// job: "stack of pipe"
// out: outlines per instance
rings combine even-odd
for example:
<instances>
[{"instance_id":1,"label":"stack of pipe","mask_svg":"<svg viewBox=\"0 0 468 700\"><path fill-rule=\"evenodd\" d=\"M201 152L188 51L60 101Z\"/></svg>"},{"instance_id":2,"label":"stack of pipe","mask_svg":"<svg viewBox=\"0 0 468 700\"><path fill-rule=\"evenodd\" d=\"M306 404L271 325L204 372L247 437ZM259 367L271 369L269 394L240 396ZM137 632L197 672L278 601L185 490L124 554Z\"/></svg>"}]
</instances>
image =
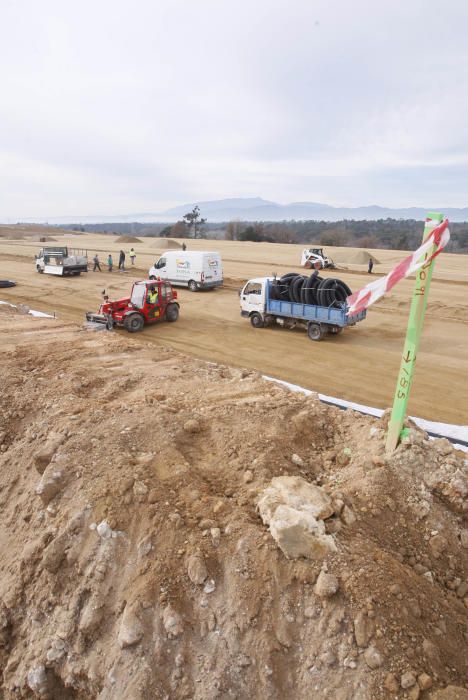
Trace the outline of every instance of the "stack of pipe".
<instances>
[{"instance_id":1,"label":"stack of pipe","mask_svg":"<svg viewBox=\"0 0 468 700\"><path fill-rule=\"evenodd\" d=\"M349 287L342 281L336 278L324 278L312 275L309 277L293 273L289 273L274 282L271 288L271 298L298 303L309 304L330 307L341 308L345 305L347 297L352 293Z\"/></svg>"}]
</instances>

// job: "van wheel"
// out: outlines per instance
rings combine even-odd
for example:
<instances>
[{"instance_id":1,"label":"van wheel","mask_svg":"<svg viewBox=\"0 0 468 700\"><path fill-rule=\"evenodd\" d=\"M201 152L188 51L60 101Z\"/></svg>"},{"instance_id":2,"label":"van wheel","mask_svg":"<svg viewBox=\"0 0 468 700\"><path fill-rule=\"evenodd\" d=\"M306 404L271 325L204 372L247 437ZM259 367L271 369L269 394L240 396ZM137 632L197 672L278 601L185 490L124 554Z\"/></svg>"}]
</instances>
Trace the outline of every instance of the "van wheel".
<instances>
[{"instance_id":1,"label":"van wheel","mask_svg":"<svg viewBox=\"0 0 468 700\"><path fill-rule=\"evenodd\" d=\"M263 317L258 312L254 312L251 316L250 318L251 324L254 328L263 328L265 324L264 323Z\"/></svg>"},{"instance_id":2,"label":"van wheel","mask_svg":"<svg viewBox=\"0 0 468 700\"><path fill-rule=\"evenodd\" d=\"M321 341L325 333L323 326L321 324L312 322L308 324L307 332L310 339L316 341Z\"/></svg>"},{"instance_id":3,"label":"van wheel","mask_svg":"<svg viewBox=\"0 0 468 700\"><path fill-rule=\"evenodd\" d=\"M197 292L198 291L198 287L196 282L194 280L190 280L188 283L188 289L193 292Z\"/></svg>"}]
</instances>

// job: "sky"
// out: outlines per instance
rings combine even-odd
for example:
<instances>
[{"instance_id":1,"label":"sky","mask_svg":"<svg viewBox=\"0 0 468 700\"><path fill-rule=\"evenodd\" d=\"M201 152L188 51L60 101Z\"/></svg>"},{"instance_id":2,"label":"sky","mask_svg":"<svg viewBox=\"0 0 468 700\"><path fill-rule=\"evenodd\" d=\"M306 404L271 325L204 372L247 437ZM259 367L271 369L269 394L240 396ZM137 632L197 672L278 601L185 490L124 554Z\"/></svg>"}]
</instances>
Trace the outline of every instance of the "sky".
<instances>
[{"instance_id":1,"label":"sky","mask_svg":"<svg viewBox=\"0 0 468 700\"><path fill-rule=\"evenodd\" d=\"M314 201L339 206L468 206L468 2L464 0L254 0L81 0L73 3L60 0L0 0L0 218L111 215L157 212L178 204L229 197L260 197L277 202Z\"/></svg>"}]
</instances>

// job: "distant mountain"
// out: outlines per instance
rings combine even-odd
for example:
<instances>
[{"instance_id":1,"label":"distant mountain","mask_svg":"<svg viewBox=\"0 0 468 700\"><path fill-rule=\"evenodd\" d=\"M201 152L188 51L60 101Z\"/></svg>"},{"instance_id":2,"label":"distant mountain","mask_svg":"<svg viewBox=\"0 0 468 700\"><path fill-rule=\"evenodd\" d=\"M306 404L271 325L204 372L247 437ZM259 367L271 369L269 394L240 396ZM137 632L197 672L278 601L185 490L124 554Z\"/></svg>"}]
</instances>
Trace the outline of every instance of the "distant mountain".
<instances>
[{"instance_id":1,"label":"distant mountain","mask_svg":"<svg viewBox=\"0 0 468 700\"><path fill-rule=\"evenodd\" d=\"M373 220L389 218L398 219L424 219L428 211L432 210L441 211L452 221L468 221L468 207L463 209L449 208L429 208L415 207L394 209L375 205L352 208L348 207L334 207L326 204L314 202L295 202L283 205L259 198L245 199L237 199L233 198L206 202L201 201L197 203L200 208L202 215L212 222L228 221L236 218L249 221L265 221L304 220L308 219L330 221L336 221L344 219L363 220ZM171 221L173 217L180 217L195 206L194 202L162 212L159 216Z\"/></svg>"},{"instance_id":2,"label":"distant mountain","mask_svg":"<svg viewBox=\"0 0 468 700\"><path fill-rule=\"evenodd\" d=\"M225 222L236 219L248 221L322 220L327 221L350 220L407 219L423 220L428 211L440 211L453 222L468 221L468 208L420 207L399 208L395 209L376 205L357 207L337 207L315 202L295 202L283 205L257 197L254 198L233 198L193 202L171 208L161 212L137 213L122 215L76 216L20 219L23 223L75 224L84 223L139 222L143 223L156 222L175 222L197 204L200 208L202 216L207 218L209 222ZM3 221L10 224L17 221L10 219Z\"/></svg>"}]
</instances>

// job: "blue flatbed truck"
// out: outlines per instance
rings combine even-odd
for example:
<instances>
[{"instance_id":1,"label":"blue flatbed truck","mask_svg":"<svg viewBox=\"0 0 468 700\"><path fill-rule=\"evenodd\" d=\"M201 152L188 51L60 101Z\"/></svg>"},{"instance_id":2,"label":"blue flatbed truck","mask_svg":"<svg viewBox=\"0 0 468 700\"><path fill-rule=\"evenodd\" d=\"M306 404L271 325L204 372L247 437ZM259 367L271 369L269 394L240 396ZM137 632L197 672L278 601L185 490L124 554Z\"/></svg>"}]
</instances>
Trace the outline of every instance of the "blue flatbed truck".
<instances>
[{"instance_id":1,"label":"blue flatbed truck","mask_svg":"<svg viewBox=\"0 0 468 700\"><path fill-rule=\"evenodd\" d=\"M347 315L347 309L345 305L340 308L313 305L281 300L272 298L270 292L275 279L272 277L250 279L241 290L240 299L241 315L250 319L252 326L259 329L275 323L288 328L293 328L299 326L306 328L309 338L316 341L322 340L327 333L335 335L340 333L345 327L354 325L366 317L366 310L353 315Z\"/></svg>"}]
</instances>

